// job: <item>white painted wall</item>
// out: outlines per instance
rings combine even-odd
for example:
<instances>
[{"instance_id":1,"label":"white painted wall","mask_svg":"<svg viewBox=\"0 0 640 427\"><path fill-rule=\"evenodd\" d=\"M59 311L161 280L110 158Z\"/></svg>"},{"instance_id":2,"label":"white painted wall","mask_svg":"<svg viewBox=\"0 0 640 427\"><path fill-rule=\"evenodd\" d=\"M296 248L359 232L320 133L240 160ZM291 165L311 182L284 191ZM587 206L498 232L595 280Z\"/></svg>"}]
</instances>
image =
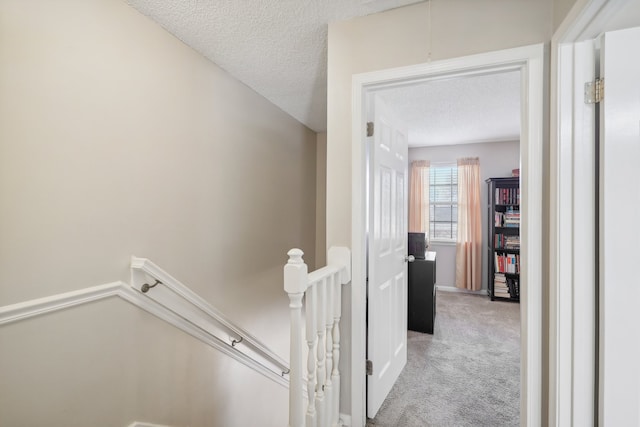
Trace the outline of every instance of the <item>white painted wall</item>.
<instances>
[{"instance_id":1,"label":"white painted wall","mask_svg":"<svg viewBox=\"0 0 640 427\"><path fill-rule=\"evenodd\" d=\"M282 270L288 249L301 246L310 265L315 264L316 135L130 7L117 0L3 1L0 7L0 306L118 280L129 281L128 267L130 255L148 257L288 359L288 300L282 288ZM194 339L116 298L0 327L0 425L95 426L123 426L137 419L165 425L218 426L281 426L287 423L287 390Z\"/></svg>"},{"instance_id":2,"label":"white painted wall","mask_svg":"<svg viewBox=\"0 0 640 427\"><path fill-rule=\"evenodd\" d=\"M510 177L512 169L519 168L520 161L518 140L508 142L499 142L453 145L429 147L409 148L409 161L422 160L429 160L433 162L455 162L458 158L467 157L480 157L482 222L483 226L482 235L482 256L483 260L482 289L487 290L487 254L486 250L487 244L487 193L485 179L492 177ZM429 248L437 254L436 285L441 286L455 287L455 267L456 249L455 244L440 244L432 242Z\"/></svg>"},{"instance_id":3,"label":"white painted wall","mask_svg":"<svg viewBox=\"0 0 640 427\"><path fill-rule=\"evenodd\" d=\"M430 49L432 61L550 41L553 19L553 0L523 0L516 2L505 2L501 0L435 0L431 2L431 25L429 25L428 3L426 2L329 25L328 67L327 178L327 246L338 245L351 246L351 149L352 75L361 73L427 62ZM349 312L344 312L342 329L345 348L350 345L351 318ZM350 407L350 383L342 381L342 408ZM351 355L344 351L340 366L345 369L351 365ZM350 307L350 289L346 288L343 294L343 307Z\"/></svg>"}]
</instances>

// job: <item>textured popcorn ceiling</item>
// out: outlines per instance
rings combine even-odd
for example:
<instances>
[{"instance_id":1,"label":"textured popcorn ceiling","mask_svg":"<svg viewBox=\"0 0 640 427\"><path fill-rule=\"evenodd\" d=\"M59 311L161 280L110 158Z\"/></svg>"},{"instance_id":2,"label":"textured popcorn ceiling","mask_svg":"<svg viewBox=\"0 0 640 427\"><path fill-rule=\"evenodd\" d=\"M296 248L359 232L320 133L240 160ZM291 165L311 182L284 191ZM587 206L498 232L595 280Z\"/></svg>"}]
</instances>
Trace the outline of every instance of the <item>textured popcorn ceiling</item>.
<instances>
[{"instance_id":1,"label":"textured popcorn ceiling","mask_svg":"<svg viewBox=\"0 0 640 427\"><path fill-rule=\"evenodd\" d=\"M409 146L449 145L453 144L511 140L520 140L520 72L511 72L433 81L404 87L382 90L378 92L383 100L405 121L409 130Z\"/></svg>"},{"instance_id":2,"label":"textured popcorn ceiling","mask_svg":"<svg viewBox=\"0 0 640 427\"><path fill-rule=\"evenodd\" d=\"M418 2L414 0L270 0L126 0L135 8L160 24L167 30L305 125L316 131L326 131L327 28L329 23L378 12ZM444 80L382 91L382 96L406 121L409 127L409 141L411 146L437 145L519 139L520 130L519 101L519 72Z\"/></svg>"},{"instance_id":3,"label":"textured popcorn ceiling","mask_svg":"<svg viewBox=\"0 0 640 427\"><path fill-rule=\"evenodd\" d=\"M418 2L413 0L174 0L128 0L129 4L158 23L171 33L314 131L326 131L327 30L328 23L366 15Z\"/></svg>"}]
</instances>

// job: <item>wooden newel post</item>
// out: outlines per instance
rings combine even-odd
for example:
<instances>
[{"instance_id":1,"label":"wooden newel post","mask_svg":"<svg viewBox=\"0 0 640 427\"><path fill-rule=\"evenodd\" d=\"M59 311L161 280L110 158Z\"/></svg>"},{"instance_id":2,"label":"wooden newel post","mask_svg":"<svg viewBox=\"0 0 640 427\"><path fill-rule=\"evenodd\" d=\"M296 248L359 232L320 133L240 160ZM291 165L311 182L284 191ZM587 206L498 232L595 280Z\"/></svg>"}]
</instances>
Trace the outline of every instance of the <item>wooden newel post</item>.
<instances>
[{"instance_id":1,"label":"wooden newel post","mask_svg":"<svg viewBox=\"0 0 640 427\"><path fill-rule=\"evenodd\" d=\"M302 314L302 299L308 283L308 269L302 258L303 254L302 250L294 248L288 252L289 259L284 268L284 290L288 293L290 301L290 319L291 323L290 352L290 367L289 414L289 427L304 427L303 372Z\"/></svg>"}]
</instances>

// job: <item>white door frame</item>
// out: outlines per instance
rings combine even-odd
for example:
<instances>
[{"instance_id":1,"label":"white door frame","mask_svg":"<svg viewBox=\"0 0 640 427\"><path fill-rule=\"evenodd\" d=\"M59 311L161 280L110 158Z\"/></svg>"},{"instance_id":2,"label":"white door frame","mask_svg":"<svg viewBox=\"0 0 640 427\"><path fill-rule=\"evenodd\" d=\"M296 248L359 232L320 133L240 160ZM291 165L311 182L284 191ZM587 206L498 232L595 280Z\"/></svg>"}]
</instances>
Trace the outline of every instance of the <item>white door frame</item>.
<instances>
[{"instance_id":1,"label":"white door frame","mask_svg":"<svg viewBox=\"0 0 640 427\"><path fill-rule=\"evenodd\" d=\"M595 192L594 147L593 107L584 104L582 89L585 82L593 79L595 68L591 41L606 30L609 18L631 0L578 0L552 38L551 49L550 191L549 348L549 426L580 425L595 425L596 383L595 299L596 273L590 264L595 263Z\"/></svg>"},{"instance_id":2,"label":"white door frame","mask_svg":"<svg viewBox=\"0 0 640 427\"><path fill-rule=\"evenodd\" d=\"M379 88L437 79L510 70L519 70L521 74L521 161L522 209L521 245L523 262L521 272L521 394L520 400L521 414L521 424L532 427L542 425L541 413L542 381L542 316L543 256L542 252L543 186L544 98L545 85L544 60L544 46L539 44L441 61L354 75L352 85L352 276L351 299L351 419L353 427L365 426L365 408L366 302L366 254L365 235L366 213L365 175L366 99L367 92Z\"/></svg>"}]
</instances>

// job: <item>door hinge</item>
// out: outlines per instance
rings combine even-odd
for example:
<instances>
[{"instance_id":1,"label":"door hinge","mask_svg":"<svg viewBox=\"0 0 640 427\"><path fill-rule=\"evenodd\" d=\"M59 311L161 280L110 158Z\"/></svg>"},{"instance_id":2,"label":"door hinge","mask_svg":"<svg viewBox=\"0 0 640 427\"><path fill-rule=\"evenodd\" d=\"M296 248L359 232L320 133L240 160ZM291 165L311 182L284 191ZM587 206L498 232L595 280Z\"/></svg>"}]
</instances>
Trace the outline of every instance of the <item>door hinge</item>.
<instances>
[{"instance_id":1,"label":"door hinge","mask_svg":"<svg viewBox=\"0 0 640 427\"><path fill-rule=\"evenodd\" d=\"M366 363L366 375L373 375L373 364L371 360L367 360Z\"/></svg>"},{"instance_id":2,"label":"door hinge","mask_svg":"<svg viewBox=\"0 0 640 427\"><path fill-rule=\"evenodd\" d=\"M372 122L367 122L366 129L366 133L367 137L370 137L374 135L374 123Z\"/></svg>"},{"instance_id":3,"label":"door hinge","mask_svg":"<svg viewBox=\"0 0 640 427\"><path fill-rule=\"evenodd\" d=\"M594 81L585 83L585 87L584 91L585 95L585 104L593 104L601 102L604 96L604 79L599 78Z\"/></svg>"}]
</instances>

